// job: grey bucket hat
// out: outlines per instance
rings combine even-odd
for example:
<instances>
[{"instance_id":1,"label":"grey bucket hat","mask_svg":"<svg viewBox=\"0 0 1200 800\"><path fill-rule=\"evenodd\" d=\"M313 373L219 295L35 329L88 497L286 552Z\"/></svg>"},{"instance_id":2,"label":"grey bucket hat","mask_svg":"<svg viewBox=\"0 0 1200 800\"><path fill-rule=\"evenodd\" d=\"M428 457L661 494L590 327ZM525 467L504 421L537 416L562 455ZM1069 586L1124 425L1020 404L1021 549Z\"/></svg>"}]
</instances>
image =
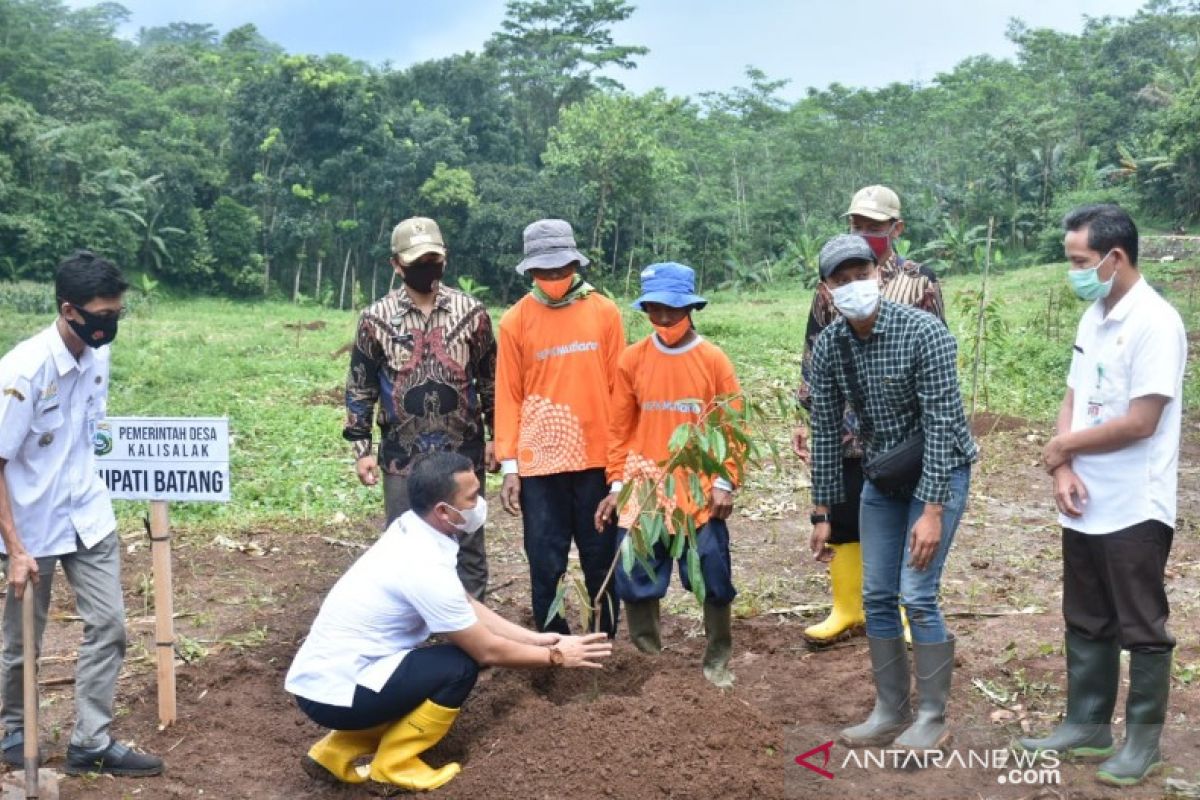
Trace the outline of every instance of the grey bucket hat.
<instances>
[{"instance_id":1,"label":"grey bucket hat","mask_svg":"<svg viewBox=\"0 0 1200 800\"><path fill-rule=\"evenodd\" d=\"M563 267L573 262L578 262L581 267L590 264L589 260L577 250L576 243L571 225L567 221L556 219L543 219L528 225L524 231L524 259L515 267L518 273L524 275L528 269L555 269Z\"/></svg>"}]
</instances>

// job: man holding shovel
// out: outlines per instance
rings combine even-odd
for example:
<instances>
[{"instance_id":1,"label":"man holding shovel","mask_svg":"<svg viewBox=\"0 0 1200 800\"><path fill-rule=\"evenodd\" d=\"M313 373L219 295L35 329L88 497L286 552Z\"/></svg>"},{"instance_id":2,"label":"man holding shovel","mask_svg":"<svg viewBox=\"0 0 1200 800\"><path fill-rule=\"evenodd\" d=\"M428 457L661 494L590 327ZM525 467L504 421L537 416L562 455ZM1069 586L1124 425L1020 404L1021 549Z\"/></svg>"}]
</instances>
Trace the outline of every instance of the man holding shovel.
<instances>
[{"instance_id":1,"label":"man holding shovel","mask_svg":"<svg viewBox=\"0 0 1200 800\"><path fill-rule=\"evenodd\" d=\"M68 774L102 773L127 776L158 775L164 767L160 758L135 751L110 736L115 688L126 645L124 606L120 576L120 544L108 490L94 468L93 437L96 424L105 417L109 375L109 345L116 336L127 284L115 265L86 251L78 251L59 265L54 282L59 314L52 325L16 346L0 360L0 533L7 579L0 684L5 735L0 745L5 763L22 767L24 736L38 734L23 728L24 645L21 601L28 585L35 601L35 641L40 644L50 602L54 566L61 563L84 625L84 638L78 652L75 686L76 720L67 751L65 770Z\"/></svg>"}]
</instances>

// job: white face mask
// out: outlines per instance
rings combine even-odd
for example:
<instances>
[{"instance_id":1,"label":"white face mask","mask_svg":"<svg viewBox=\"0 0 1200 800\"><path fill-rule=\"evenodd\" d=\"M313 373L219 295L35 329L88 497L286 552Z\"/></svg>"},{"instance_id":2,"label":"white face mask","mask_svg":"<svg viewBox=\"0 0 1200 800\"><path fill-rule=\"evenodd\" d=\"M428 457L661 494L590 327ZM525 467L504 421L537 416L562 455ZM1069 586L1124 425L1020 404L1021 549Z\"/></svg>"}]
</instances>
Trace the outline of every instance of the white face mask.
<instances>
[{"instance_id":1,"label":"white face mask","mask_svg":"<svg viewBox=\"0 0 1200 800\"><path fill-rule=\"evenodd\" d=\"M880 294L880 287L877 278L871 278L860 280L856 280L833 289L831 292L834 305L845 318L852 321L858 321L870 317L876 310L879 304Z\"/></svg>"},{"instance_id":2,"label":"white face mask","mask_svg":"<svg viewBox=\"0 0 1200 800\"><path fill-rule=\"evenodd\" d=\"M463 518L463 522L456 522L450 521L450 524L460 531L467 534L473 533L481 528L486 520L488 507L485 497L478 497L475 506L467 509L458 509L453 506L447 505L457 511Z\"/></svg>"}]
</instances>

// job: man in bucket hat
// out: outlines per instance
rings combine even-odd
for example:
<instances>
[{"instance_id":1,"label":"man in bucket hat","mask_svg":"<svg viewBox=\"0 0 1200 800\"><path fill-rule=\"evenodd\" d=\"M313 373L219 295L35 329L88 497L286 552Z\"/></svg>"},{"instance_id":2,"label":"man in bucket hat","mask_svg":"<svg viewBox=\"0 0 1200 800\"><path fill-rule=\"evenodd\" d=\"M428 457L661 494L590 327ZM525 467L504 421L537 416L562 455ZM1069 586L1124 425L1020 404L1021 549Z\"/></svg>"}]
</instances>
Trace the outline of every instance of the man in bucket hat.
<instances>
[{"instance_id":1,"label":"man in bucket hat","mask_svg":"<svg viewBox=\"0 0 1200 800\"><path fill-rule=\"evenodd\" d=\"M535 282L529 293L503 315L500 327L496 390L496 452L504 475L500 501L507 513L522 515L525 551L529 562L534 621L540 630L568 634L569 627L562 614L547 618L566 565L572 540L576 543L587 589L594 603L616 552L615 525L597 533L593 528L594 510L609 491L605 477L610 397L618 359L625 346L622 316L614 303L596 291L577 273L589 260L577 250L571 225L563 220L547 219L532 223L524 231L524 258L516 267L518 274L529 274ZM606 597L601 603L600 629L614 635L617 619L616 602Z\"/></svg>"},{"instance_id":2,"label":"man in bucket hat","mask_svg":"<svg viewBox=\"0 0 1200 800\"><path fill-rule=\"evenodd\" d=\"M863 449L857 416L849 408L844 418L842 472L846 489L845 502L833 505L831 548L833 554L829 569L833 608L826 619L805 629L802 635L814 647L829 645L862 631L865 621L862 594L863 571L859 525L859 510L863 481L862 467ZM896 254L894 244L904 230L899 196L887 186L866 186L856 192L845 215L848 219L850 231L865 240L877 262L881 295L889 301L911 306L944 318L940 286L933 270ZM813 346L821 332L841 316L825 283L821 282L814 293L807 326L802 366L802 383L798 394L801 404L811 410L810 377ZM808 462L807 430L800 424L793 435L793 448L803 461Z\"/></svg>"},{"instance_id":3,"label":"man in bucket hat","mask_svg":"<svg viewBox=\"0 0 1200 800\"><path fill-rule=\"evenodd\" d=\"M668 443L676 427L697 422L721 398L737 397L741 392L731 362L719 348L695 333L690 313L707 305L705 299L694 293L694 270L684 265L670 262L650 265L642 273L642 294L632 306L645 312L656 332L625 350L620 359L613 399L608 473L613 489L596 510L595 525L601 531L612 519L624 480L659 480L661 463L670 457ZM702 664L705 677L719 687L730 687L734 679L727 667L731 652L731 604L737 592L732 584L728 529L725 522L732 510L733 485L727 479L700 476L701 491L708 501L697 506L690 489L691 478L683 468L675 471L675 497L663 496L665 504L682 510L694 520L701 576L688 574L686 543L679 557L680 578L686 589L698 578L705 582L704 623L707 645ZM639 563L628 573L619 567L616 574L617 595L624 601L631 641L644 653L660 653L659 605L668 588L672 563L669 547L660 540L648 560L655 572L651 576ZM640 511L632 497L620 511L621 536L634 523ZM671 536L684 536L686 532L672 529Z\"/></svg>"}]
</instances>

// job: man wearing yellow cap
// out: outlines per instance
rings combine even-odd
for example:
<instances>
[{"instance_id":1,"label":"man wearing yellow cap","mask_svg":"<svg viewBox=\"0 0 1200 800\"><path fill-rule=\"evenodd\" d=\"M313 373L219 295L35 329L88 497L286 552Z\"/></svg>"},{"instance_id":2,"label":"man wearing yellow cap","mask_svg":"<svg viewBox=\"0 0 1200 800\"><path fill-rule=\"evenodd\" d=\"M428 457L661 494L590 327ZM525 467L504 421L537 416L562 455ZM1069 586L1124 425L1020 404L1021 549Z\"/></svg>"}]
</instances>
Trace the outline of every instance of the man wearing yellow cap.
<instances>
[{"instance_id":1,"label":"man wearing yellow cap","mask_svg":"<svg viewBox=\"0 0 1200 800\"><path fill-rule=\"evenodd\" d=\"M862 461L863 450L857 416L847 407L843 425L843 477L846 501L831 508L832 535L829 543L834 553L830 568L832 611L825 620L806 629L803 635L811 645L824 646L861 632L865 623L862 595L862 558L859 541L859 500L863 485ZM854 195L845 216L849 218L849 230L865 239L878 260L878 271L882 297L890 302L912 306L933 314L944 320L944 309L940 286L935 273L927 267L898 255L894 245L905 230L899 196L887 186L873 185L861 189ZM807 325L799 400L806 409L810 408L810 376L813 347L819 333L840 317L828 288L821 281L815 291ZM795 452L806 463L810 462L806 428L801 424L794 432L792 445Z\"/></svg>"}]
</instances>

